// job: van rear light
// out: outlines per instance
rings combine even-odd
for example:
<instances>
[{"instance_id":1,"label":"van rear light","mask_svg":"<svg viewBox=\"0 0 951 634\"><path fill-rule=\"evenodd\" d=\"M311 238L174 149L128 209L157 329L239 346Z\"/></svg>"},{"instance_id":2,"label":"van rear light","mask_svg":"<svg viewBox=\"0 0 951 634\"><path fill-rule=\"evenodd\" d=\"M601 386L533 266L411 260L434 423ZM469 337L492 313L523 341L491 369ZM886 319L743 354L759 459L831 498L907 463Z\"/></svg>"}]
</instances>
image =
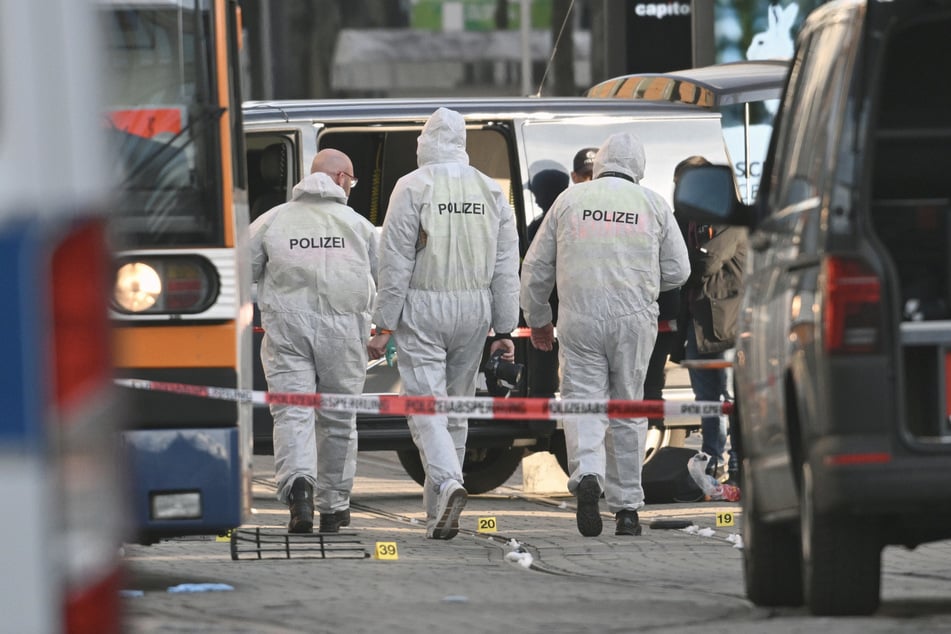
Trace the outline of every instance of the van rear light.
<instances>
[{"instance_id":1,"label":"van rear light","mask_svg":"<svg viewBox=\"0 0 951 634\"><path fill-rule=\"evenodd\" d=\"M880 351L882 330L881 285L878 277L865 262L852 258L830 257L823 262L823 337L825 351L831 353L868 353Z\"/></svg>"}]
</instances>

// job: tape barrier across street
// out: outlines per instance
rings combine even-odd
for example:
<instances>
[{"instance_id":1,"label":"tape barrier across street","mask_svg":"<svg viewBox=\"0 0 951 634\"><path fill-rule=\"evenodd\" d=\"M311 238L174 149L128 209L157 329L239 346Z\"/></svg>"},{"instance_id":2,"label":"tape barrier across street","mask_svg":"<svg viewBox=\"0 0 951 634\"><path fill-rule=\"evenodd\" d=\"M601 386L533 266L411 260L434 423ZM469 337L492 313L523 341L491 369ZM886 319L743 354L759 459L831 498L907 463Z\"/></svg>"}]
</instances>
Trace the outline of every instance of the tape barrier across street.
<instances>
[{"instance_id":1,"label":"tape barrier across street","mask_svg":"<svg viewBox=\"0 0 951 634\"><path fill-rule=\"evenodd\" d=\"M394 416L443 414L478 419L523 419L528 420L576 418L594 415L606 415L610 418L620 418L698 416L712 416L732 413L732 403L695 401L560 399L485 397L455 397L380 395L347 395L320 393L280 393L154 381L130 378L114 380L117 385L134 389L182 394L199 397L240 402L249 402L256 406L279 404L318 408L331 411Z\"/></svg>"}]
</instances>

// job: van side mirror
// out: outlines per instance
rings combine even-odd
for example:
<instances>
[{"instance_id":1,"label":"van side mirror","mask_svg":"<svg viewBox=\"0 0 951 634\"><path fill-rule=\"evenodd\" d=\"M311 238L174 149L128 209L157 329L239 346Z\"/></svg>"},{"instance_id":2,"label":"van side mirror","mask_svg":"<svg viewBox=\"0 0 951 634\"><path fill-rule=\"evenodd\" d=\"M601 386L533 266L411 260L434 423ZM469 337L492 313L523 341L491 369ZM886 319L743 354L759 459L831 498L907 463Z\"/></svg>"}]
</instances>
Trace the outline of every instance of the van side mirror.
<instances>
[{"instance_id":1,"label":"van side mirror","mask_svg":"<svg viewBox=\"0 0 951 634\"><path fill-rule=\"evenodd\" d=\"M741 202L737 192L736 185L731 168L723 165L711 165L688 168L684 171L676 185L674 193L674 206L676 214L680 217L695 221L717 224L742 225L749 226L752 216L749 207Z\"/></svg>"}]
</instances>

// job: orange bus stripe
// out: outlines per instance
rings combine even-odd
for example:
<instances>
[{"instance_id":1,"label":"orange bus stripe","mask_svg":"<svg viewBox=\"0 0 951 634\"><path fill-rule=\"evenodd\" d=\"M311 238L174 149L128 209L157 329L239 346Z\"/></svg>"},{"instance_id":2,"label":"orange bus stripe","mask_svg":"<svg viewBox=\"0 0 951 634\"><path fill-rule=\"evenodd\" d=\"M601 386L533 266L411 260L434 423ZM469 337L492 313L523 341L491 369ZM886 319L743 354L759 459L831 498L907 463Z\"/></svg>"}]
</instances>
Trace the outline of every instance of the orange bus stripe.
<instances>
[{"instance_id":1,"label":"orange bus stripe","mask_svg":"<svg viewBox=\"0 0 951 634\"><path fill-rule=\"evenodd\" d=\"M116 366L120 368L168 368L235 367L237 342L236 325L232 323L206 326L177 326L117 327L113 329L115 346Z\"/></svg>"},{"instance_id":2,"label":"orange bus stripe","mask_svg":"<svg viewBox=\"0 0 951 634\"><path fill-rule=\"evenodd\" d=\"M226 3L222 0L216 0L215 5L215 50L216 66L218 70L217 83L218 103L226 107L226 111L219 119L221 163L220 165L221 173L222 200L224 212L224 242L227 247L235 246L233 159L231 132L234 108L241 108L241 104L231 104L231 93L229 89L228 34L227 28ZM234 60L235 65L239 62Z\"/></svg>"}]
</instances>

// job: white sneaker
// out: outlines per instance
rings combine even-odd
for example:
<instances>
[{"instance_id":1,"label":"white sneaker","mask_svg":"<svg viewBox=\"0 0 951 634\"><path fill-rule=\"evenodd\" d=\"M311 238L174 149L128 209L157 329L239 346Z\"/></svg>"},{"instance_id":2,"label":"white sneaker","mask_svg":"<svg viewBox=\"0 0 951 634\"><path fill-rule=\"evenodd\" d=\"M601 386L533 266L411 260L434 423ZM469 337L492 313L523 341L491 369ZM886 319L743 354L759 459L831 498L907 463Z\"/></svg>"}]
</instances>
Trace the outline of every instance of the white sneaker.
<instances>
[{"instance_id":1,"label":"white sneaker","mask_svg":"<svg viewBox=\"0 0 951 634\"><path fill-rule=\"evenodd\" d=\"M442 488L438 495L436 508L435 523L428 537L435 539L448 540L454 538L458 533L459 528L458 520L467 502L467 493L463 486L454 480L450 480Z\"/></svg>"}]
</instances>

